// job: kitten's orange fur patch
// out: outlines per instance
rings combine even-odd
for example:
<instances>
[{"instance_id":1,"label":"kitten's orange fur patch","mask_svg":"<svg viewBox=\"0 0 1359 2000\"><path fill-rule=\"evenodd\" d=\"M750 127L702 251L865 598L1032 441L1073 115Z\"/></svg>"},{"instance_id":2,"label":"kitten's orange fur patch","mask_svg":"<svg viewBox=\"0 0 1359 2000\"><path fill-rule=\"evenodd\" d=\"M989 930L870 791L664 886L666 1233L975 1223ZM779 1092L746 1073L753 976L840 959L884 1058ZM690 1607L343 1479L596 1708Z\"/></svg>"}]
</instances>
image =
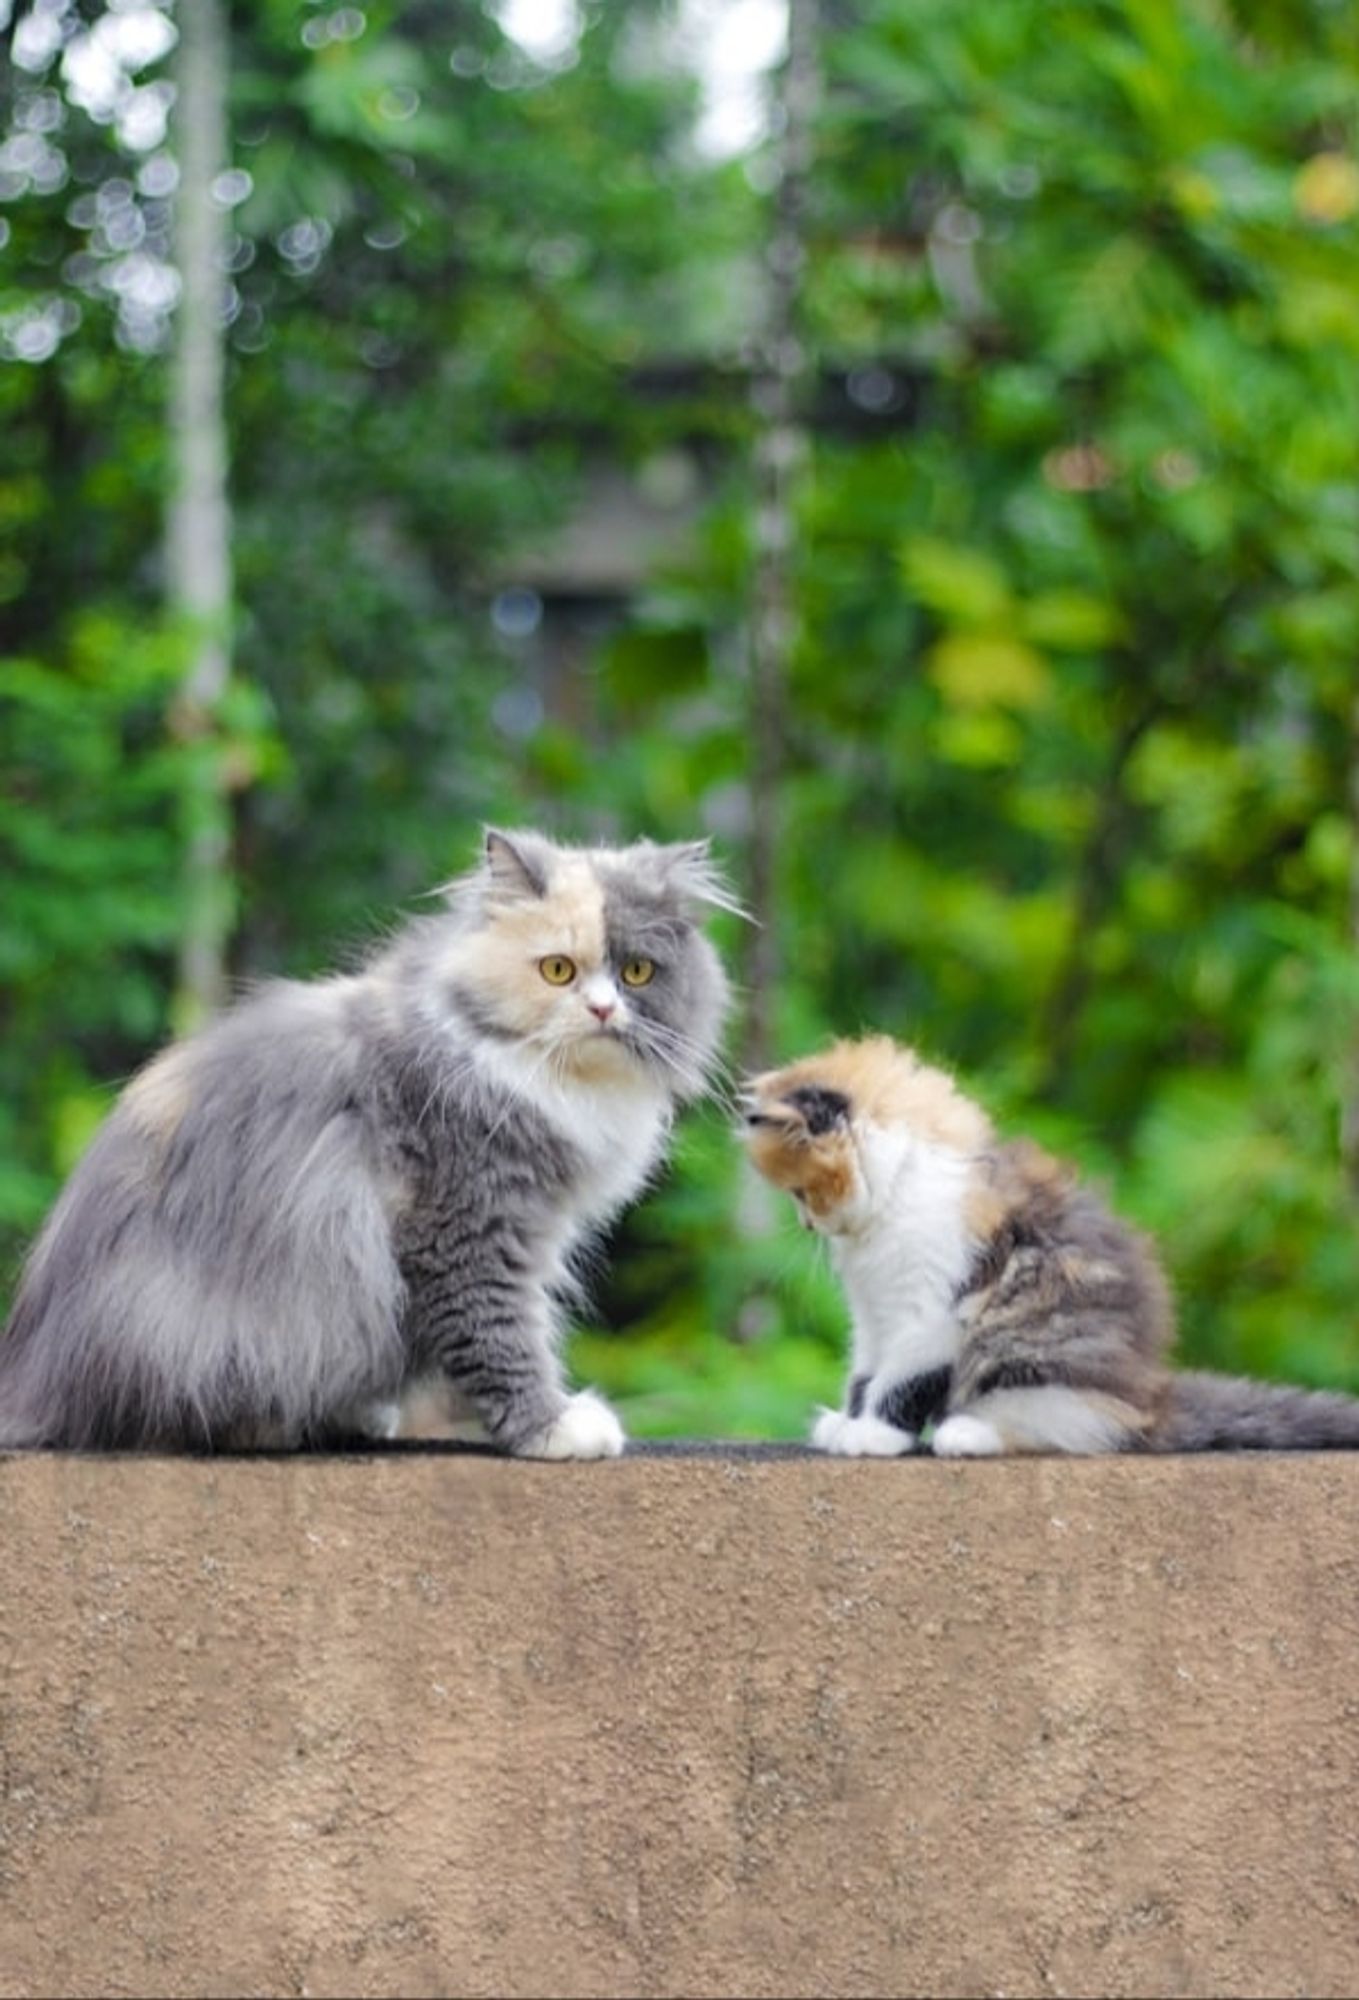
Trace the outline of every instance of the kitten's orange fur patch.
<instances>
[{"instance_id":1,"label":"kitten's orange fur patch","mask_svg":"<svg viewBox=\"0 0 1359 2000\"><path fill-rule=\"evenodd\" d=\"M812 1138L800 1124L755 1128L748 1140L752 1160L759 1172L773 1184L798 1195L819 1218L831 1214L853 1194L857 1179L852 1143L847 1132L839 1131Z\"/></svg>"},{"instance_id":2,"label":"kitten's orange fur patch","mask_svg":"<svg viewBox=\"0 0 1359 2000\"><path fill-rule=\"evenodd\" d=\"M968 1155L983 1151L993 1140L993 1129L984 1112L964 1096L946 1073L922 1062L914 1052L883 1035L855 1041L843 1040L818 1053L756 1078L751 1088L761 1107L777 1106L798 1088L817 1087L838 1091L849 1099L851 1120L904 1126L919 1136Z\"/></svg>"},{"instance_id":3,"label":"kitten's orange fur patch","mask_svg":"<svg viewBox=\"0 0 1359 2000\"><path fill-rule=\"evenodd\" d=\"M861 1184L853 1134L866 1124L904 1126L921 1137L972 1157L992 1143L992 1128L984 1113L958 1091L951 1078L883 1035L859 1041L840 1041L823 1051L756 1078L751 1089L758 1112L767 1122L750 1127L745 1138L756 1169L775 1185L793 1192L818 1219L829 1219L850 1200ZM814 1135L797 1105L789 1101L794 1093L807 1088L835 1092L849 1101L848 1123Z\"/></svg>"}]
</instances>

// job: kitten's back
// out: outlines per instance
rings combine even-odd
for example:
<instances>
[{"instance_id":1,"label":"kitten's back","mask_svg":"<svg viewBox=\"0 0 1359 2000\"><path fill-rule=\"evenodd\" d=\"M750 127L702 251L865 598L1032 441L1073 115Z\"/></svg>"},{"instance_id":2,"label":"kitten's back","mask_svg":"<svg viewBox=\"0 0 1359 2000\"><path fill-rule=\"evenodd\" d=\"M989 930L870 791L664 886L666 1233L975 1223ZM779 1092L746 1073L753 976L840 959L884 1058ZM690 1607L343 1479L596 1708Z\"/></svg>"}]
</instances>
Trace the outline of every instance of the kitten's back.
<instances>
[{"instance_id":1,"label":"kitten's back","mask_svg":"<svg viewBox=\"0 0 1359 2000\"><path fill-rule=\"evenodd\" d=\"M979 1249L957 1305L965 1332L955 1375L953 1406L967 1406L991 1394L1041 1385L1087 1391L1114 1401L1143 1427L1151 1423L1174 1324L1170 1296L1158 1257L1149 1243L1063 1165L1027 1139L1000 1144L980 1166L971 1205Z\"/></svg>"}]
</instances>

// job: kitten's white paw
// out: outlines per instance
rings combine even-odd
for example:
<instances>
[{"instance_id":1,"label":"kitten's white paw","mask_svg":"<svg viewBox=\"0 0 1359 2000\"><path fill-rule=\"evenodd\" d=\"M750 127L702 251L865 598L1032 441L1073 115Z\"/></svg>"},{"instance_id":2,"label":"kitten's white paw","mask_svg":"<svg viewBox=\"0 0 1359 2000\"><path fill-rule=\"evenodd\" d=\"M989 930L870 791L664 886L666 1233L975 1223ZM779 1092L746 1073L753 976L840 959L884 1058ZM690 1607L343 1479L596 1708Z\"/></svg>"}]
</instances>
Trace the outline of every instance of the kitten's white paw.
<instances>
[{"instance_id":1,"label":"kitten's white paw","mask_svg":"<svg viewBox=\"0 0 1359 2000\"><path fill-rule=\"evenodd\" d=\"M815 1422L811 1434L811 1442L817 1448L833 1455L891 1457L908 1453L914 1449L916 1441L914 1436L874 1416L849 1417L845 1412L823 1409Z\"/></svg>"},{"instance_id":2,"label":"kitten's white paw","mask_svg":"<svg viewBox=\"0 0 1359 2000\"><path fill-rule=\"evenodd\" d=\"M572 1397L559 1417L516 1449L516 1455L550 1460L603 1458L622 1455L625 1443L625 1435L616 1413L593 1391L583 1391Z\"/></svg>"},{"instance_id":3,"label":"kitten's white paw","mask_svg":"<svg viewBox=\"0 0 1359 2000\"><path fill-rule=\"evenodd\" d=\"M1004 1449L1003 1439L995 1426L980 1418L962 1413L948 1418L935 1430L932 1441L932 1450L937 1457L999 1455Z\"/></svg>"}]
</instances>

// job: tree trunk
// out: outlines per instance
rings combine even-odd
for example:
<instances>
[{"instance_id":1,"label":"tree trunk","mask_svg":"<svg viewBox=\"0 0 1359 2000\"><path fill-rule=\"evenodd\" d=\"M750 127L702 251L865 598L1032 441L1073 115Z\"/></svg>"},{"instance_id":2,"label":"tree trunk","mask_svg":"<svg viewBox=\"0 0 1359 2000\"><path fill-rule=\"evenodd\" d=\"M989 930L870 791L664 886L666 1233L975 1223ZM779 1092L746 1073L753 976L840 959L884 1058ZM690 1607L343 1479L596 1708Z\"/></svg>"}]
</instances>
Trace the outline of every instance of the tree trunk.
<instances>
[{"instance_id":1,"label":"tree trunk","mask_svg":"<svg viewBox=\"0 0 1359 2000\"><path fill-rule=\"evenodd\" d=\"M775 99L780 128L773 228L766 258L766 301L753 398L758 421L753 453L755 496L753 601L750 646L751 825L749 867L750 907L755 921L748 962L749 999L744 1052L747 1068L765 1067L770 1057L772 1004L780 972L777 925L777 860L781 845L780 800L786 726L788 661L797 635L793 596L794 500L797 476L807 452L801 405L809 371L807 351L799 334L797 304L806 257L805 214L814 117L818 93L817 0L788 0L789 44Z\"/></svg>"},{"instance_id":2,"label":"tree trunk","mask_svg":"<svg viewBox=\"0 0 1359 2000\"><path fill-rule=\"evenodd\" d=\"M741 1060L747 1075L769 1066L773 1046L772 1017L780 975L778 859L782 842L781 797L787 721L788 667L797 632L793 585L796 484L808 450L802 414L810 361L798 325L798 303L806 259L805 210L818 87L818 0L788 0L788 50L773 96L778 135L773 223L765 260L765 298L752 398L756 419L754 446L754 564L749 646L750 822L748 900L753 921L745 968L748 995ZM769 1236L777 1224L774 1192L745 1159L737 1196L738 1227L744 1239ZM777 1315L765 1288L757 1286L737 1313L735 1337L742 1341L760 1338Z\"/></svg>"},{"instance_id":3,"label":"tree trunk","mask_svg":"<svg viewBox=\"0 0 1359 2000\"><path fill-rule=\"evenodd\" d=\"M221 0L180 0L173 140L180 174L175 213L176 257L181 284L170 390L170 497L166 535L166 588L168 611L187 636L188 660L173 719L175 731L188 745L183 803L184 891L176 1012L179 1027L192 1027L225 998L225 948L232 918L231 811L223 757L221 710L230 668L231 565L224 396L225 338L222 310L226 210L213 198L213 183L227 166L226 90L229 48Z\"/></svg>"}]
</instances>

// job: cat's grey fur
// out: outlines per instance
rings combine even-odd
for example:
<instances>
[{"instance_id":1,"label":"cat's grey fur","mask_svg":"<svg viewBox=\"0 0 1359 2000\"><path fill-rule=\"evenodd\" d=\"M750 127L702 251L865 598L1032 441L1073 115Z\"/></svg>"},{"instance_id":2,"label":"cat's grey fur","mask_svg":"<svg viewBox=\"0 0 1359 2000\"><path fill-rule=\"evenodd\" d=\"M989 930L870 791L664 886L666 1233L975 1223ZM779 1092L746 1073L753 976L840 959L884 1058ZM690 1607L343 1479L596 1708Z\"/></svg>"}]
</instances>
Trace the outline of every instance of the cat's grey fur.
<instances>
[{"instance_id":1,"label":"cat's grey fur","mask_svg":"<svg viewBox=\"0 0 1359 2000\"><path fill-rule=\"evenodd\" d=\"M844 1409L820 1414L812 1441L842 1455L891 1455L913 1449L931 1425L933 1449L944 1456L1019 1451L1187 1451L1359 1447L1359 1398L1173 1369L1166 1358L1175 1332L1170 1293L1153 1243L1118 1217L1068 1169L1029 1141L999 1141L984 1112L944 1074L884 1037L843 1043L752 1082L746 1135L754 1161L769 1180L791 1191L807 1224L825 1235L853 1310L853 1355Z\"/></svg>"},{"instance_id":2,"label":"cat's grey fur","mask_svg":"<svg viewBox=\"0 0 1359 2000\"><path fill-rule=\"evenodd\" d=\"M568 1395L557 1354L558 1308L581 1246L635 1194L659 1159L675 1107L706 1088L726 1007L726 979L698 921L727 895L702 846L567 849L536 835L489 833L482 864L448 891L448 909L410 924L358 974L309 983L273 982L158 1059L128 1086L74 1172L31 1254L0 1348L0 1446L143 1447L295 1446L391 1424L390 1406L424 1379L449 1384L495 1442L512 1451L551 1456L597 1455L622 1448L617 1419L596 1397ZM538 958L554 952L579 960L581 998L547 989ZM625 990L619 966L643 956L657 968L644 988Z\"/></svg>"}]
</instances>

